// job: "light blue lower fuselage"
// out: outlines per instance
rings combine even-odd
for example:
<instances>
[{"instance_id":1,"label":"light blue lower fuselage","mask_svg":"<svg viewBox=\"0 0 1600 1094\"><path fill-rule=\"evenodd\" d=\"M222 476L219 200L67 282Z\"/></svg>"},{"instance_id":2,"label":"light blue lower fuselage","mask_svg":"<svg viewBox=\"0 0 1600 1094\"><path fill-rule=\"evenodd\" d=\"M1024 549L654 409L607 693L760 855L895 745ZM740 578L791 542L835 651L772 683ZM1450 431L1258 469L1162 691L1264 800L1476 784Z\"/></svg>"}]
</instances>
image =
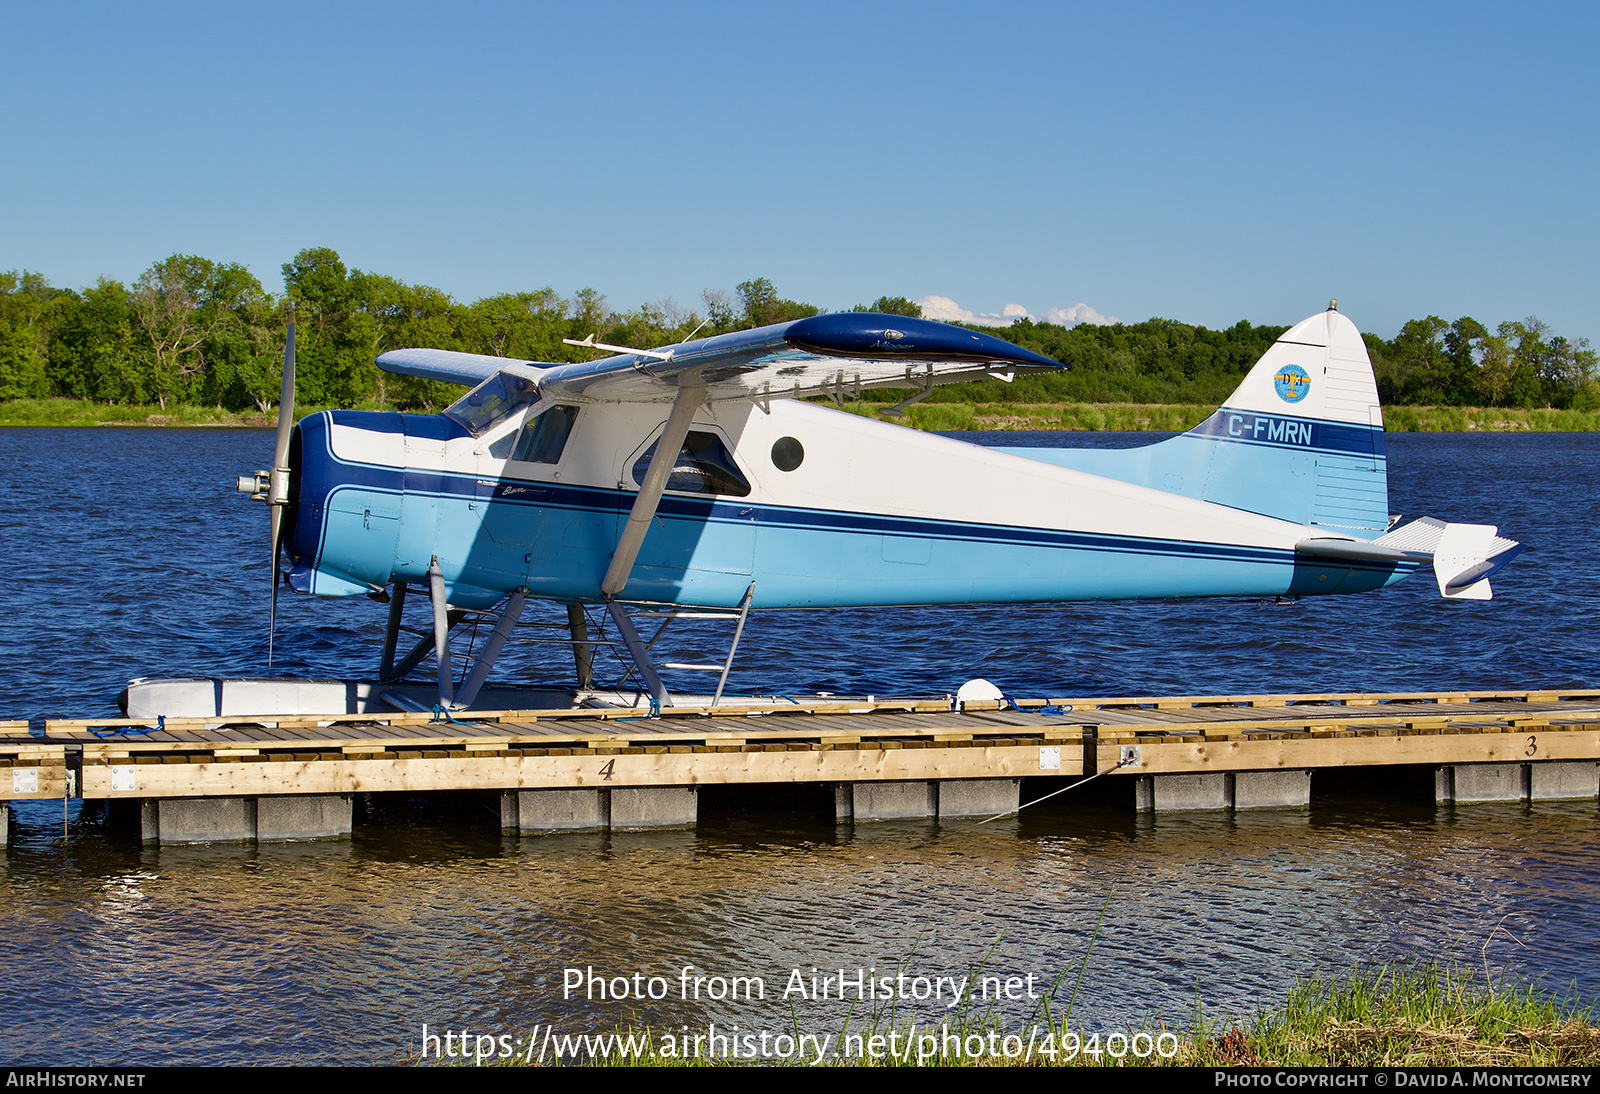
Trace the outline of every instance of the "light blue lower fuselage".
<instances>
[{"instance_id":1,"label":"light blue lower fuselage","mask_svg":"<svg viewBox=\"0 0 1600 1094\"><path fill-rule=\"evenodd\" d=\"M735 606L753 582L755 607L806 607L1340 593L1371 590L1401 579L1416 566L1297 557L1292 543L1315 523L1364 539L1380 534L1387 515L1380 432L1301 438L1297 424L1217 421L1215 429L1134 450L987 450L807 407L779 420L752 412L706 425L723 431L755 486L748 498L666 493L620 600ZM449 447L480 444L442 418L335 412L306 418L299 426L299 482L290 545L296 588L324 595L362 594L398 581L422 583L436 558L454 605L484 608L517 587L555 601L594 601L637 491L559 467L511 473L485 459L468 471ZM819 493L766 461L769 436L789 431L804 440L810 461L841 485L834 493L861 503L849 509L810 504ZM397 463L359 457L361 432L438 448L445 455ZM634 451L615 447L611 482L620 481ZM1250 498L1276 499L1255 513L1242 508ZM604 430L572 440L597 447Z\"/></svg>"}]
</instances>

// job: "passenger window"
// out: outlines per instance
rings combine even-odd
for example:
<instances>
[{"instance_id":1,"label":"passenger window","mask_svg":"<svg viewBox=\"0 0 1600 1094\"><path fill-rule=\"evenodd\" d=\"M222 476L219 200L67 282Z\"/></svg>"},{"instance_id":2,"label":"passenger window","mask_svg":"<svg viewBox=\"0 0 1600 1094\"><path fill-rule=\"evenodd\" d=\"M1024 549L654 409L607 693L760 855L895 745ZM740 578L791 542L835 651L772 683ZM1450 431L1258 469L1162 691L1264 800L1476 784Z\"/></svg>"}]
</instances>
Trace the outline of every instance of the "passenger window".
<instances>
[{"instance_id":1,"label":"passenger window","mask_svg":"<svg viewBox=\"0 0 1600 1094\"><path fill-rule=\"evenodd\" d=\"M546 410L524 427L518 444L511 459L525 462L554 464L560 461L578 411L577 406L557 405Z\"/></svg>"},{"instance_id":2,"label":"passenger window","mask_svg":"<svg viewBox=\"0 0 1600 1094\"><path fill-rule=\"evenodd\" d=\"M503 460L508 458L520 434L518 430L513 429L488 446L488 452L494 459Z\"/></svg>"},{"instance_id":3,"label":"passenger window","mask_svg":"<svg viewBox=\"0 0 1600 1094\"><path fill-rule=\"evenodd\" d=\"M559 463L579 408L565 405L554 405L543 411L517 431L512 432L494 442L488 450L493 457L531 463L555 464Z\"/></svg>"},{"instance_id":4,"label":"passenger window","mask_svg":"<svg viewBox=\"0 0 1600 1094\"><path fill-rule=\"evenodd\" d=\"M665 488L674 491L742 497L751 494L750 484L735 464L720 437L711 432L691 431L687 436ZM635 484L642 484L659 443L659 437L633 465L632 474Z\"/></svg>"}]
</instances>

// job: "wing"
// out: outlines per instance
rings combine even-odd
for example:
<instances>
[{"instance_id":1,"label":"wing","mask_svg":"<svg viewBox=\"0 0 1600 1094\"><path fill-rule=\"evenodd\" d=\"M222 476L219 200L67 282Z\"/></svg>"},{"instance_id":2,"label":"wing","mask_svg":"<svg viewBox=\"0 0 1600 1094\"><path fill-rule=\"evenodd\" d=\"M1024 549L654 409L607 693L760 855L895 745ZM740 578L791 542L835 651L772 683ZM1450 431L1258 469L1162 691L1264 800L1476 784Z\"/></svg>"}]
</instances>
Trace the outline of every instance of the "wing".
<instances>
[{"instance_id":1,"label":"wing","mask_svg":"<svg viewBox=\"0 0 1600 1094\"><path fill-rule=\"evenodd\" d=\"M834 313L585 363L556 365L433 350L396 350L378 357L379 365L391 371L474 385L507 365L527 376L536 368L541 391L552 397L579 397L595 401L656 402L672 400L681 387L704 387L707 401L775 399L837 393L846 396L871 388L925 389L934 385L992 377L1010 380L1015 374L1063 370L1062 364L998 338L938 322L872 313Z\"/></svg>"},{"instance_id":2,"label":"wing","mask_svg":"<svg viewBox=\"0 0 1600 1094\"><path fill-rule=\"evenodd\" d=\"M526 369L540 370L561 366L501 357L435 349L412 348L391 351L381 355L376 359L379 366L390 372L433 380L475 386L508 367L521 374L535 376L538 372L528 373Z\"/></svg>"}]
</instances>

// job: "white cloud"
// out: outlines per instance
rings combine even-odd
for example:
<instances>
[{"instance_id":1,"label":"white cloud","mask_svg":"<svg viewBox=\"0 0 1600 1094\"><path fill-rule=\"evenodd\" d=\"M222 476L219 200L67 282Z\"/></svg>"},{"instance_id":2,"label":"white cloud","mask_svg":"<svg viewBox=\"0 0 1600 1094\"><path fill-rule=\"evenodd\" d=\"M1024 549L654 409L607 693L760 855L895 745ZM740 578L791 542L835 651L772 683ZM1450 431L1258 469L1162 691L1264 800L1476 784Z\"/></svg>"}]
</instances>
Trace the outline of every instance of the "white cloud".
<instances>
[{"instance_id":1,"label":"white cloud","mask_svg":"<svg viewBox=\"0 0 1600 1094\"><path fill-rule=\"evenodd\" d=\"M1069 308L1051 308L1044 313L1041 321L1069 327L1084 323L1095 325L1108 325L1120 323L1119 318L1106 316L1087 304L1081 302Z\"/></svg>"},{"instance_id":2,"label":"white cloud","mask_svg":"<svg viewBox=\"0 0 1600 1094\"><path fill-rule=\"evenodd\" d=\"M975 313L962 308L952 299L941 296L927 296L918 301L925 318L949 322L991 326L1007 326L1021 318L1032 318L1031 314L1020 304L1007 304L1001 313Z\"/></svg>"},{"instance_id":3,"label":"white cloud","mask_svg":"<svg viewBox=\"0 0 1600 1094\"><path fill-rule=\"evenodd\" d=\"M1008 326L1020 318L1035 319L1034 315L1020 304L1007 303L1001 313L975 313L961 307L953 300L947 297L931 295L918 300L925 318L949 322L991 326ZM1079 303L1068 308L1051 308L1038 318L1042 321L1069 327L1084 323L1102 325L1119 323L1117 317L1108 317L1086 303Z\"/></svg>"}]
</instances>

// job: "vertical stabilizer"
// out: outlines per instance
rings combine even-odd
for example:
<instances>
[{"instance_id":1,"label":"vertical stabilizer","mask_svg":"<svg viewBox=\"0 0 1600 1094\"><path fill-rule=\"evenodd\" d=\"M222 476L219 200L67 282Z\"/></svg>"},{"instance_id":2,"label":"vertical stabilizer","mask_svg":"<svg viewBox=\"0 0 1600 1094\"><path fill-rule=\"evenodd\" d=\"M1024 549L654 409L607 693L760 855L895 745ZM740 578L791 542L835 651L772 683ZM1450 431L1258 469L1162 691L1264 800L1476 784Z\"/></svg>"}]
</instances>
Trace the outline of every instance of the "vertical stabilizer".
<instances>
[{"instance_id":1,"label":"vertical stabilizer","mask_svg":"<svg viewBox=\"0 0 1600 1094\"><path fill-rule=\"evenodd\" d=\"M1270 347L1223 406L1190 432L1143 448L1116 450L1007 450L1100 475L1299 523L1323 526L1367 540L1385 532L1389 518L1382 420L1373 369L1356 325L1331 308L1292 327Z\"/></svg>"},{"instance_id":2,"label":"vertical stabilizer","mask_svg":"<svg viewBox=\"0 0 1600 1094\"><path fill-rule=\"evenodd\" d=\"M1352 322L1331 308L1292 327L1267 351L1223 407L1183 438L1196 457L1206 456L1205 500L1310 524L1325 526L1366 538L1383 533L1389 520L1382 418L1372 366L1360 333Z\"/></svg>"}]
</instances>

